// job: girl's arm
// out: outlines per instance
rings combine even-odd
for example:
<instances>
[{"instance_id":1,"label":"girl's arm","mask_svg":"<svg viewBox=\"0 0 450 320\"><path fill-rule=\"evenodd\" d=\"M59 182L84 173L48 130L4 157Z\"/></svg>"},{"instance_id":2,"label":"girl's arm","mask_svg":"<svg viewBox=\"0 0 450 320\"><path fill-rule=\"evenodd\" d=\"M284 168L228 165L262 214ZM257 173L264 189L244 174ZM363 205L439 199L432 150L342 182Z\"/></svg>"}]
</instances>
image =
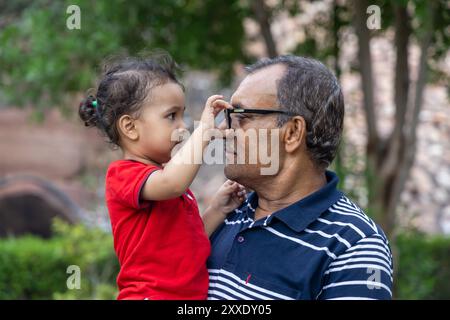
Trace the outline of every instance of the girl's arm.
<instances>
[{"instance_id":1,"label":"girl's arm","mask_svg":"<svg viewBox=\"0 0 450 320\"><path fill-rule=\"evenodd\" d=\"M183 194L190 185L195 177L201 165L203 156L203 150L210 141L204 139L204 134L206 130L214 128L214 119L220 111L226 108L232 108L232 106L220 99L224 97L215 94L208 99L201 117L200 125L196 128L188 140L164 167L163 169L156 171L150 175L142 189L141 196L143 200L164 200L178 197Z\"/></svg>"},{"instance_id":2,"label":"girl's arm","mask_svg":"<svg viewBox=\"0 0 450 320\"><path fill-rule=\"evenodd\" d=\"M230 212L239 207L246 197L246 192L244 187L236 182L230 181L232 180L227 180L219 189L211 202L210 206L203 212L202 217L206 233L210 236L216 229L225 219Z\"/></svg>"}]
</instances>

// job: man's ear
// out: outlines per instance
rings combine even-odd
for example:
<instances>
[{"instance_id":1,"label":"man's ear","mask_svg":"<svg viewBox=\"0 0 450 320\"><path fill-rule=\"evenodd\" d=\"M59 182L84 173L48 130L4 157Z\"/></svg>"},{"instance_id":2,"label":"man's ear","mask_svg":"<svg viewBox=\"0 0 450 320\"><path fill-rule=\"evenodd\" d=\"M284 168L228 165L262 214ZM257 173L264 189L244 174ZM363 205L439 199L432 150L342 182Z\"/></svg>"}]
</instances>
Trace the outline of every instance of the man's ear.
<instances>
[{"instance_id":1,"label":"man's ear","mask_svg":"<svg viewBox=\"0 0 450 320\"><path fill-rule=\"evenodd\" d=\"M295 116L289 121L285 125L284 143L285 149L287 153L292 153L301 147L305 145L306 133L306 123L303 117L299 116Z\"/></svg>"},{"instance_id":2,"label":"man's ear","mask_svg":"<svg viewBox=\"0 0 450 320\"><path fill-rule=\"evenodd\" d=\"M117 123L117 126L121 134L125 137L129 139L134 141L138 139L139 138L139 134L137 129L135 120L129 115L122 115L119 119Z\"/></svg>"}]
</instances>

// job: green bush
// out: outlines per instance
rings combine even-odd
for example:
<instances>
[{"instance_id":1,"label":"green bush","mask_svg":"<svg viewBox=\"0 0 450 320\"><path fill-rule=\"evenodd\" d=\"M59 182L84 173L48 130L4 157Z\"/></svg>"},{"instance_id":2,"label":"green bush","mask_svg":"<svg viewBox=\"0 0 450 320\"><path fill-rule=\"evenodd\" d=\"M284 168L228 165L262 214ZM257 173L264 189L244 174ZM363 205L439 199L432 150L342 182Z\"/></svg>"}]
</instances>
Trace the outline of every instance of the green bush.
<instances>
[{"instance_id":1,"label":"green bush","mask_svg":"<svg viewBox=\"0 0 450 320\"><path fill-rule=\"evenodd\" d=\"M398 253L397 274L395 279L396 299L450 299L450 237L425 235L414 232L410 232L399 235L396 240L396 249Z\"/></svg>"},{"instance_id":2,"label":"green bush","mask_svg":"<svg viewBox=\"0 0 450 320\"><path fill-rule=\"evenodd\" d=\"M57 240L48 241L31 237L25 237L18 239L9 239L0 241L0 299L44 299L52 298L52 294L56 291L63 291L66 286L66 269L69 261L63 253L63 246L61 241Z\"/></svg>"},{"instance_id":3,"label":"green bush","mask_svg":"<svg viewBox=\"0 0 450 320\"><path fill-rule=\"evenodd\" d=\"M117 294L115 279L119 270L118 263L113 248L111 235L101 230L80 225L71 226L56 220L54 225L55 235L52 239L48 240L30 236L4 239L0 240L0 299L114 299ZM68 289L67 280L72 274L67 274L67 269L71 264L80 267L80 289Z\"/></svg>"}]
</instances>

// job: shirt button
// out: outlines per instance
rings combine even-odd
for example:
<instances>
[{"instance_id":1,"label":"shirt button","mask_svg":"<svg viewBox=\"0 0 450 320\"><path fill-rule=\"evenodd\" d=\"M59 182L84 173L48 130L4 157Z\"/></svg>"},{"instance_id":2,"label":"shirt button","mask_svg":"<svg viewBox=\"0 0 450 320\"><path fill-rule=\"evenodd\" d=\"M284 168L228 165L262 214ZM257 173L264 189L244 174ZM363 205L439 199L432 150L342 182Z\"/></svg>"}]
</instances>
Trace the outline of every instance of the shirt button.
<instances>
[{"instance_id":1,"label":"shirt button","mask_svg":"<svg viewBox=\"0 0 450 320\"><path fill-rule=\"evenodd\" d=\"M239 236L237 239L238 242L240 243L244 242L244 237L243 236Z\"/></svg>"}]
</instances>

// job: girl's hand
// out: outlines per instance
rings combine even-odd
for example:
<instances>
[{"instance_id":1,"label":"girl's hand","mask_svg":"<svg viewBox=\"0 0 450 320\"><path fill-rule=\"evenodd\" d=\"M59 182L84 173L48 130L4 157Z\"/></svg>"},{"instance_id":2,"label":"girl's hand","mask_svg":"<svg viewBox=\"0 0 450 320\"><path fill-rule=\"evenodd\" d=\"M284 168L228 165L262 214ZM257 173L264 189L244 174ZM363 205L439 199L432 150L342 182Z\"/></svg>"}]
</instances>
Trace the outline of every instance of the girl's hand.
<instances>
[{"instance_id":1,"label":"girl's hand","mask_svg":"<svg viewBox=\"0 0 450 320\"><path fill-rule=\"evenodd\" d=\"M210 206L214 211L226 216L232 211L240 206L246 198L246 192L245 187L236 182L229 180L227 180L219 189L216 193L212 201Z\"/></svg>"},{"instance_id":2,"label":"girl's hand","mask_svg":"<svg viewBox=\"0 0 450 320\"><path fill-rule=\"evenodd\" d=\"M215 127L214 120L218 113L224 109L233 109L233 107L227 102L223 100L223 96L221 95L213 95L207 99L203 113L202 113L200 121L202 122L202 124L207 126L207 128L213 128Z\"/></svg>"}]
</instances>

